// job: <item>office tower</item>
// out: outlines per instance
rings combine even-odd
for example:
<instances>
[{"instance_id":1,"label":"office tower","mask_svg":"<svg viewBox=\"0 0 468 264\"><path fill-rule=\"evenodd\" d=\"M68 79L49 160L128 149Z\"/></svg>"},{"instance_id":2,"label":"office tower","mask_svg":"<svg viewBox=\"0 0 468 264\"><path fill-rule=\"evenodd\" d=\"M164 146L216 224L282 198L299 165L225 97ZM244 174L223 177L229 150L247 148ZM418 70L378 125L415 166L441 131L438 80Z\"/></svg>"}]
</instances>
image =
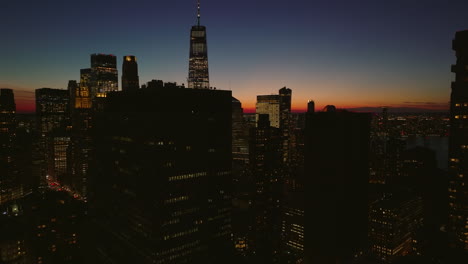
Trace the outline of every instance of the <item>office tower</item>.
<instances>
[{"instance_id":1,"label":"office tower","mask_svg":"<svg viewBox=\"0 0 468 264\"><path fill-rule=\"evenodd\" d=\"M0 205L12 200L17 199L22 195L21 185L19 181L19 173L17 165L16 144L16 107L13 90L2 88L0 91Z\"/></svg>"},{"instance_id":2,"label":"office tower","mask_svg":"<svg viewBox=\"0 0 468 264\"><path fill-rule=\"evenodd\" d=\"M231 187L232 183L231 122L231 91L174 88L170 86L156 89L142 89L117 92L108 94L104 108L97 115L93 123L95 132L94 176L90 182L93 198L89 202L92 209L90 213L95 219L96 236L95 240L99 257L107 262L118 263L224 263L232 260L227 251L234 250L231 240Z\"/></svg>"},{"instance_id":3,"label":"office tower","mask_svg":"<svg viewBox=\"0 0 468 264\"><path fill-rule=\"evenodd\" d=\"M242 105L240 101L233 97L232 100L232 153L234 162L242 163L247 164L249 159L248 155L249 151L248 134L248 129L244 121L243 114L243 110Z\"/></svg>"},{"instance_id":4,"label":"office tower","mask_svg":"<svg viewBox=\"0 0 468 264\"><path fill-rule=\"evenodd\" d=\"M309 100L307 106L307 113L314 113L315 111L315 102L313 100Z\"/></svg>"},{"instance_id":5,"label":"office tower","mask_svg":"<svg viewBox=\"0 0 468 264\"><path fill-rule=\"evenodd\" d=\"M79 86L73 85L72 84L70 93L73 94L72 101L71 117L72 125L70 143L70 147L67 151L68 158L67 171L67 176L64 180L64 183L72 192L86 200L87 196L87 187L89 164L91 152L91 130L93 100L91 90L92 92L92 77L93 73L92 69L80 69L80 81Z\"/></svg>"},{"instance_id":6,"label":"office tower","mask_svg":"<svg viewBox=\"0 0 468 264\"><path fill-rule=\"evenodd\" d=\"M258 120L257 127L251 128L250 135L250 158L249 165L251 169L254 187L251 199L254 220L253 221L251 239L251 249L254 253L252 260L263 263L271 263L276 261L279 254L280 234L280 206L281 202L283 174L282 165L282 151L281 130L270 125L268 114L260 114Z\"/></svg>"},{"instance_id":7,"label":"office tower","mask_svg":"<svg viewBox=\"0 0 468 264\"><path fill-rule=\"evenodd\" d=\"M264 114L268 115L271 127L280 128L280 96L278 95L258 95L257 97L256 108L256 122L258 123L259 119L259 115Z\"/></svg>"},{"instance_id":8,"label":"office tower","mask_svg":"<svg viewBox=\"0 0 468 264\"><path fill-rule=\"evenodd\" d=\"M289 159L290 153L290 139L289 141L290 133L291 99L291 89L284 87L279 90L279 95L257 95L256 112L256 119L257 123L260 114L267 114L269 117L270 125L276 128L280 128L282 136L283 154L283 162L287 163Z\"/></svg>"},{"instance_id":9,"label":"office tower","mask_svg":"<svg viewBox=\"0 0 468 264\"><path fill-rule=\"evenodd\" d=\"M378 200L371 205L369 215L369 237L371 256L379 263L392 263L398 256L406 256L414 253L415 244L414 243L417 239L417 234L422 225L423 219L423 205L420 197L404 193L399 193L386 196Z\"/></svg>"},{"instance_id":10,"label":"office tower","mask_svg":"<svg viewBox=\"0 0 468 264\"><path fill-rule=\"evenodd\" d=\"M291 118L290 151L289 168L284 181L284 195L282 203L281 226L281 243L280 252L282 252L280 263L301 263L304 258L304 250L305 242L304 238L305 216L305 206L304 202L305 198L304 187L304 140L305 114L293 114Z\"/></svg>"},{"instance_id":11,"label":"office tower","mask_svg":"<svg viewBox=\"0 0 468 264\"><path fill-rule=\"evenodd\" d=\"M95 97L103 97L106 93L118 90L118 80L117 61L116 56L112 55L102 54L91 54L91 74L90 78L91 84L91 96L94 100Z\"/></svg>"},{"instance_id":12,"label":"office tower","mask_svg":"<svg viewBox=\"0 0 468 264\"><path fill-rule=\"evenodd\" d=\"M200 3L198 0L198 4L197 25L191 27L190 42L189 69L188 80L188 88L201 89L210 89L209 82L208 59L207 42L206 31L206 27L200 25Z\"/></svg>"},{"instance_id":13,"label":"office tower","mask_svg":"<svg viewBox=\"0 0 468 264\"><path fill-rule=\"evenodd\" d=\"M291 102L292 90L288 88L284 87L279 90L280 108L280 127L282 136L283 154L283 162L288 163L290 159L290 145L291 115Z\"/></svg>"},{"instance_id":14,"label":"office tower","mask_svg":"<svg viewBox=\"0 0 468 264\"><path fill-rule=\"evenodd\" d=\"M128 55L123 57L122 72L122 90L126 91L127 90L132 90L139 89L139 85L138 66L135 56Z\"/></svg>"},{"instance_id":15,"label":"office tower","mask_svg":"<svg viewBox=\"0 0 468 264\"><path fill-rule=\"evenodd\" d=\"M468 251L468 81L468 30L457 32L453 44L453 50L455 50L457 59L456 64L452 66L452 70L455 74L455 80L452 84L451 100L450 105L450 127L449 150L449 224L448 222L449 231L453 237L453 246Z\"/></svg>"},{"instance_id":16,"label":"office tower","mask_svg":"<svg viewBox=\"0 0 468 264\"><path fill-rule=\"evenodd\" d=\"M67 87L67 89L69 93L69 113L71 114L73 107L74 109L75 96L76 96L75 94L79 86L79 85L76 80L69 80Z\"/></svg>"},{"instance_id":17,"label":"office tower","mask_svg":"<svg viewBox=\"0 0 468 264\"><path fill-rule=\"evenodd\" d=\"M306 196L305 201L306 206L305 211L305 258L311 263L348 263L353 256L359 255L367 243L368 197L367 187L369 175L368 165L369 157L370 114L339 111L333 106L326 106L324 111L307 115L305 137L304 183Z\"/></svg>"},{"instance_id":18,"label":"office tower","mask_svg":"<svg viewBox=\"0 0 468 264\"><path fill-rule=\"evenodd\" d=\"M67 126L69 123L69 92L66 90L46 88L42 88L35 91L36 101L36 111L38 146L39 147L38 152L42 164L40 167L40 183L44 186L48 184L48 182L57 182L57 177L54 167L55 160L53 153L53 143L52 134L64 134Z\"/></svg>"}]
</instances>

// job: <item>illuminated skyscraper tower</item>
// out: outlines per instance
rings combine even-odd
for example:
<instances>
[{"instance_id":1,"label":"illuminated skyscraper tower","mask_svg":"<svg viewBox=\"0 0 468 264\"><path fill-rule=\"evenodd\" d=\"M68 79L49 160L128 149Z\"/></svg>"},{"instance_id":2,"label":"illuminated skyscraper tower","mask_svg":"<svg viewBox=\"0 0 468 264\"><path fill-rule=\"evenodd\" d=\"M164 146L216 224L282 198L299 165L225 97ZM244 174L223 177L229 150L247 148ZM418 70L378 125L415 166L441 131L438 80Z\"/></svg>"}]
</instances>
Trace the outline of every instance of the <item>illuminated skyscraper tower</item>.
<instances>
[{"instance_id":1,"label":"illuminated skyscraper tower","mask_svg":"<svg viewBox=\"0 0 468 264\"><path fill-rule=\"evenodd\" d=\"M191 30L190 49L189 63L188 88L203 89L210 89L209 83L208 60L207 44L206 35L206 27L200 25L200 2L198 1L197 25L193 26Z\"/></svg>"},{"instance_id":2,"label":"illuminated skyscraper tower","mask_svg":"<svg viewBox=\"0 0 468 264\"><path fill-rule=\"evenodd\" d=\"M139 84L138 67L137 63L136 58L135 56L124 56L123 60L122 69L122 90L134 90L139 89Z\"/></svg>"}]
</instances>

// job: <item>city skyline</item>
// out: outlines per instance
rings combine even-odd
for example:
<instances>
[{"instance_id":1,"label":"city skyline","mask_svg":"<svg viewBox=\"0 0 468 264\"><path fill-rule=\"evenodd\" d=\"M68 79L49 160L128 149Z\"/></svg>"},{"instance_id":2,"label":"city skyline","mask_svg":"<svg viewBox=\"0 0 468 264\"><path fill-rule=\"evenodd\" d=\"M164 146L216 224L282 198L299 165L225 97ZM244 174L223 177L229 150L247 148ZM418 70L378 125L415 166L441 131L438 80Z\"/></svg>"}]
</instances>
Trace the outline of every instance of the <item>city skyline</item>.
<instances>
[{"instance_id":1,"label":"city skyline","mask_svg":"<svg viewBox=\"0 0 468 264\"><path fill-rule=\"evenodd\" d=\"M246 112L254 112L256 95L274 93L284 85L294 90L292 111L305 111L308 99L314 99L318 110L330 103L342 108L378 107L384 105L396 108L420 108L448 110L450 83L454 75L447 70L447 65L453 64L453 53L450 48L454 32L465 29L466 23L463 13L468 3L452 3L448 5L431 1L422 6L416 3L397 2L383 5L369 1L358 6L337 1L327 2L285 1L242 1L221 3L208 0L202 2L203 24L207 26L208 43L210 50L210 85L223 90L233 90L233 96L241 101ZM0 45L6 52L0 71L0 88L14 88L19 112L34 112L34 90L41 87L64 88L70 79L79 80L79 70L89 64L89 55L95 53L111 53L117 56L117 68L121 68L123 55L135 55L138 59L141 84L156 78L187 84L187 62L189 55L189 28L196 23L196 1L174 1L155 4L148 1L137 1L130 6L104 1L92 4L84 0L72 7L51 0L39 5L30 2L25 9L17 3L8 3L6 7L6 20L11 22L0 27L7 37ZM20 15L26 19L16 20Z\"/></svg>"}]
</instances>

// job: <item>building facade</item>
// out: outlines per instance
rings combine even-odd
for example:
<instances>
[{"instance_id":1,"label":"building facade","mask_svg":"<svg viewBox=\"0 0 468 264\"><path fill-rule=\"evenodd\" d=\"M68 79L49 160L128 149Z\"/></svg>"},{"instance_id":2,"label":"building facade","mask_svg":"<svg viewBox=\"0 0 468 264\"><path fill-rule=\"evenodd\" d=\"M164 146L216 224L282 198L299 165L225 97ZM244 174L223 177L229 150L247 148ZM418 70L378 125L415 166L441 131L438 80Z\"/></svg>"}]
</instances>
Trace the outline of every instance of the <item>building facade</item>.
<instances>
[{"instance_id":1,"label":"building facade","mask_svg":"<svg viewBox=\"0 0 468 264\"><path fill-rule=\"evenodd\" d=\"M148 88L108 94L102 111L98 113L93 123L95 131L95 147L94 176L90 183L94 197L90 202L97 227L96 241L100 259L117 263L222 263L230 260L229 251L235 249L231 243L231 166L231 91L174 88L170 84L166 87Z\"/></svg>"},{"instance_id":2,"label":"building facade","mask_svg":"<svg viewBox=\"0 0 468 264\"><path fill-rule=\"evenodd\" d=\"M453 49L455 50L457 59L456 64L452 66L452 70L455 74L455 80L452 84L451 100L450 105L450 127L449 150L449 231L452 235L453 246L468 251L468 30L457 32L453 44Z\"/></svg>"}]
</instances>

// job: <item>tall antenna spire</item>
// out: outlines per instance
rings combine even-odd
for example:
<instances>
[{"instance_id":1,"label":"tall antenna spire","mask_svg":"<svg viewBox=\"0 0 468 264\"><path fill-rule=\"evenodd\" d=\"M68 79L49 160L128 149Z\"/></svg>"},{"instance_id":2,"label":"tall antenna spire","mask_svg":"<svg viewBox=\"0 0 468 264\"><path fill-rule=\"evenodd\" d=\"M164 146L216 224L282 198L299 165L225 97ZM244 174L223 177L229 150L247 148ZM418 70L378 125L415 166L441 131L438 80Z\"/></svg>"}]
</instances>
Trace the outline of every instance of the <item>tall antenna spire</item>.
<instances>
[{"instance_id":1,"label":"tall antenna spire","mask_svg":"<svg viewBox=\"0 0 468 264\"><path fill-rule=\"evenodd\" d=\"M197 14L198 26L200 26L200 0L197 0Z\"/></svg>"}]
</instances>

